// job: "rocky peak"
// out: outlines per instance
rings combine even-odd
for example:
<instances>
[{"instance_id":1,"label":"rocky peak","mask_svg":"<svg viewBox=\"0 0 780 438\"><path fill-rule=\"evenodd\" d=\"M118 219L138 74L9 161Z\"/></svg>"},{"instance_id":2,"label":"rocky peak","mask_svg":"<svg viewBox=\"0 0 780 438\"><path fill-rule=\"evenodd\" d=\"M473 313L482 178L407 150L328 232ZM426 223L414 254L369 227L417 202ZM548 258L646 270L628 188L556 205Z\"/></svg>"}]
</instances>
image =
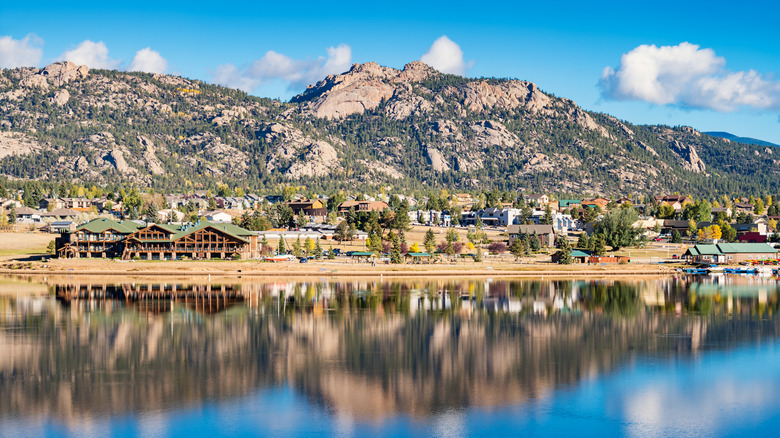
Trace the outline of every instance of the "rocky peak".
<instances>
[{"instance_id":1,"label":"rocky peak","mask_svg":"<svg viewBox=\"0 0 780 438\"><path fill-rule=\"evenodd\" d=\"M337 119L376 108L382 102L396 96L403 96L402 100L408 97L413 99L410 92L412 83L440 74L427 65L419 61L415 61L406 65L403 70L380 66L375 62L352 65L349 71L342 74L328 76L314 85L309 86L303 93L290 99L295 103L308 102L308 110L317 117ZM391 117L405 117L413 110L427 108L422 102L416 101L401 105L392 111Z\"/></svg>"},{"instance_id":2,"label":"rocky peak","mask_svg":"<svg viewBox=\"0 0 780 438\"><path fill-rule=\"evenodd\" d=\"M539 90L534 83L523 81L513 80L493 85L486 81L476 81L466 84L463 91L464 97L464 105L472 111L482 111L496 106L500 106L508 109L520 107L524 107L534 112L540 111L550 103L551 98Z\"/></svg>"},{"instance_id":3,"label":"rocky peak","mask_svg":"<svg viewBox=\"0 0 780 438\"><path fill-rule=\"evenodd\" d=\"M682 126L680 129L682 132L693 135L699 137L701 136L701 133L693 128L688 126Z\"/></svg>"},{"instance_id":4,"label":"rocky peak","mask_svg":"<svg viewBox=\"0 0 780 438\"><path fill-rule=\"evenodd\" d=\"M53 63L47 66L22 80L21 85L29 88L36 87L48 89L50 84L56 87L60 87L65 84L75 79L85 79L88 75L89 69L86 65L76 66L73 62L67 61Z\"/></svg>"},{"instance_id":5,"label":"rocky peak","mask_svg":"<svg viewBox=\"0 0 780 438\"><path fill-rule=\"evenodd\" d=\"M418 82L433 76L441 75L442 74L421 61L413 61L413 62L406 64L401 72L396 77L395 82Z\"/></svg>"}]
</instances>

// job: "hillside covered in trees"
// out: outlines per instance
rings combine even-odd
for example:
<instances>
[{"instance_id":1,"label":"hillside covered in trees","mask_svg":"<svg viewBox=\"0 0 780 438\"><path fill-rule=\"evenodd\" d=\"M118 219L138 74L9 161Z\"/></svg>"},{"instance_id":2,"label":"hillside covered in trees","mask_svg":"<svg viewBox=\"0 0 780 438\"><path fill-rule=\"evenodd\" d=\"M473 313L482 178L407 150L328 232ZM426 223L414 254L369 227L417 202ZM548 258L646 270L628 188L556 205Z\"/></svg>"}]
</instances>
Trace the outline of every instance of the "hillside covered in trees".
<instances>
[{"instance_id":1,"label":"hillside covered in trees","mask_svg":"<svg viewBox=\"0 0 780 438\"><path fill-rule=\"evenodd\" d=\"M444 188L451 190L520 190L578 194L641 194L671 192L709 194L777 193L780 165L770 147L731 142L682 127L633 125L604 114L585 111L570 100L541 91L535 84L519 80L466 78L439 73L421 62L412 62L401 71L372 63L356 64L345 74L329 76L286 103L257 97L235 90L174 76L89 69L69 63L56 63L42 69L22 68L0 71L0 181L7 185L30 179L104 185L129 185L171 191L212 188L220 184L260 191L290 184L325 190L388 187L396 191Z\"/></svg>"}]
</instances>

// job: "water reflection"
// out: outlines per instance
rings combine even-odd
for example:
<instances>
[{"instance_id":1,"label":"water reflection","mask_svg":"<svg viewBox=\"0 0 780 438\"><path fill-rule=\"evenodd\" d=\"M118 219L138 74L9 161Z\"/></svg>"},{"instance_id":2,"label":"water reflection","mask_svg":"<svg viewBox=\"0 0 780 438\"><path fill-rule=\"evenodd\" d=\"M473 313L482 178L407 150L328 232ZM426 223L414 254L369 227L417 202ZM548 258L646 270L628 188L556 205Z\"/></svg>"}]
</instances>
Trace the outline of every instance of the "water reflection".
<instances>
[{"instance_id":1,"label":"water reflection","mask_svg":"<svg viewBox=\"0 0 780 438\"><path fill-rule=\"evenodd\" d=\"M379 421L400 415L432 419L441 432L464 429L458 412L466 408L495 409L547 398L558 389L574 387L608 374L641 358L696 357L701 351L727 349L778 336L780 325L773 317L778 307L778 286L775 280L725 276L712 278L683 277L641 281L532 281L528 280L346 281L195 283L124 282L108 284L84 280L50 281L48 297L0 294L0 419L23 418L32 421L54 418L76 428L103 418L135 414L151 419L171 409L187 409L288 387L332 414L340 428L351 429L353 420ZM647 403L640 392L631 398L633 405Z\"/></svg>"}]
</instances>

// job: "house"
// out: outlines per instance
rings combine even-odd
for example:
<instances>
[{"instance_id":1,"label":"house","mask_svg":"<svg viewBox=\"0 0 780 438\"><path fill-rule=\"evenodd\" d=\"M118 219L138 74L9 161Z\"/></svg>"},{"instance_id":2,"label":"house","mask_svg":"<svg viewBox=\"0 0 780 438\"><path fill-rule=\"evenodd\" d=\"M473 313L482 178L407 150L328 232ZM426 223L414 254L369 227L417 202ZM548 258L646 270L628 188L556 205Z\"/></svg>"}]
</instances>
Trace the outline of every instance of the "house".
<instances>
[{"instance_id":1,"label":"house","mask_svg":"<svg viewBox=\"0 0 780 438\"><path fill-rule=\"evenodd\" d=\"M582 224L579 220L572 217L571 215L557 213L552 216L553 222L553 226L557 234L558 233L567 233L576 230L581 229Z\"/></svg>"},{"instance_id":2,"label":"house","mask_svg":"<svg viewBox=\"0 0 780 438\"><path fill-rule=\"evenodd\" d=\"M581 202L582 207L594 208L596 207L605 212L610 201L604 198L594 198L592 199L586 199Z\"/></svg>"},{"instance_id":3,"label":"house","mask_svg":"<svg viewBox=\"0 0 780 438\"><path fill-rule=\"evenodd\" d=\"M574 263L578 263L582 264L587 263L591 255L590 251L578 250L576 249L571 251L571 257ZM553 263L558 263L562 254L562 251L558 251L550 256Z\"/></svg>"},{"instance_id":4,"label":"house","mask_svg":"<svg viewBox=\"0 0 780 438\"><path fill-rule=\"evenodd\" d=\"M15 209L17 222L28 222L26 223L35 222L41 222L42 219L41 212L25 206L23 206Z\"/></svg>"},{"instance_id":5,"label":"house","mask_svg":"<svg viewBox=\"0 0 780 438\"><path fill-rule=\"evenodd\" d=\"M92 205L92 201L88 199L84 198L61 198L62 203L62 207L56 207L59 209L82 209L85 211L91 209Z\"/></svg>"},{"instance_id":6,"label":"house","mask_svg":"<svg viewBox=\"0 0 780 438\"><path fill-rule=\"evenodd\" d=\"M719 243L714 245L698 244L693 247L688 249L681 257L693 263L725 263L729 264L740 263L749 260L764 260L777 258L778 250L765 243Z\"/></svg>"},{"instance_id":7,"label":"house","mask_svg":"<svg viewBox=\"0 0 780 438\"><path fill-rule=\"evenodd\" d=\"M0 209L9 209L12 207L18 208L22 206L22 202L12 199L0 197Z\"/></svg>"},{"instance_id":8,"label":"house","mask_svg":"<svg viewBox=\"0 0 780 438\"><path fill-rule=\"evenodd\" d=\"M343 214L349 212L351 208L357 212L366 211L364 212L375 211L382 211L389 208L389 206L386 202L382 201L358 201L345 201L341 203L338 207L338 213Z\"/></svg>"},{"instance_id":9,"label":"house","mask_svg":"<svg viewBox=\"0 0 780 438\"><path fill-rule=\"evenodd\" d=\"M448 211L442 212L434 210L420 210L416 211L408 211L410 222L422 224L430 224L438 220L438 224L445 227L451 226L451 216ZM476 222L476 213L470 213L474 216L470 223L463 222L463 213L459 219L461 225L474 225Z\"/></svg>"},{"instance_id":10,"label":"house","mask_svg":"<svg viewBox=\"0 0 780 438\"><path fill-rule=\"evenodd\" d=\"M290 201L283 203L288 206L289 206L295 215L303 214L310 216L322 217L327 216L327 205L318 199L311 200L307 199L301 199L303 200Z\"/></svg>"},{"instance_id":11,"label":"house","mask_svg":"<svg viewBox=\"0 0 780 438\"><path fill-rule=\"evenodd\" d=\"M97 208L99 212L106 212L111 213L121 211L123 206L122 202L115 201L104 198L97 199L93 199L92 204Z\"/></svg>"},{"instance_id":12,"label":"house","mask_svg":"<svg viewBox=\"0 0 780 438\"><path fill-rule=\"evenodd\" d=\"M685 234L689 227L689 221L685 220L675 220L667 219L663 220L662 229L662 233L670 233L676 230L682 235L686 235Z\"/></svg>"},{"instance_id":13,"label":"house","mask_svg":"<svg viewBox=\"0 0 780 438\"><path fill-rule=\"evenodd\" d=\"M206 211L199 216L209 222L218 223L231 223L233 218L234 217L224 211L218 210L212 211Z\"/></svg>"},{"instance_id":14,"label":"house","mask_svg":"<svg viewBox=\"0 0 780 438\"><path fill-rule=\"evenodd\" d=\"M552 225L531 225L522 224L518 225L511 225L507 227L507 232L509 236L509 245L511 246L513 242L523 234L529 235L536 234L540 241L542 246L553 247L555 243L555 231Z\"/></svg>"},{"instance_id":15,"label":"house","mask_svg":"<svg viewBox=\"0 0 780 438\"><path fill-rule=\"evenodd\" d=\"M747 202L739 202L733 204L734 209L735 213L753 213L754 211L754 205Z\"/></svg>"},{"instance_id":16,"label":"house","mask_svg":"<svg viewBox=\"0 0 780 438\"><path fill-rule=\"evenodd\" d=\"M325 224L309 223L301 228L301 232L307 232L318 233L318 237L324 240L332 240L337 228L337 225Z\"/></svg>"},{"instance_id":17,"label":"house","mask_svg":"<svg viewBox=\"0 0 780 438\"><path fill-rule=\"evenodd\" d=\"M657 204L665 205L664 204L672 206L676 212L680 212L686 204L693 202L691 198L681 195L666 195L664 196L656 196L654 199Z\"/></svg>"},{"instance_id":18,"label":"house","mask_svg":"<svg viewBox=\"0 0 780 438\"><path fill-rule=\"evenodd\" d=\"M246 206L244 197L215 197L215 202L219 208L223 209L236 210L243 210Z\"/></svg>"},{"instance_id":19,"label":"house","mask_svg":"<svg viewBox=\"0 0 780 438\"><path fill-rule=\"evenodd\" d=\"M473 202L471 195L466 193L457 193L459 194L454 194L451 196L451 200L452 200L454 204L459 205L469 204Z\"/></svg>"},{"instance_id":20,"label":"house","mask_svg":"<svg viewBox=\"0 0 780 438\"><path fill-rule=\"evenodd\" d=\"M43 210L49 210L60 209L65 208L65 201L60 198L43 198L39 203L39 208Z\"/></svg>"},{"instance_id":21,"label":"house","mask_svg":"<svg viewBox=\"0 0 780 438\"><path fill-rule=\"evenodd\" d=\"M738 234L742 234L752 232L756 232L763 235L767 235L769 230L767 222L762 218L753 223L744 223L732 224L731 226L736 230Z\"/></svg>"},{"instance_id":22,"label":"house","mask_svg":"<svg viewBox=\"0 0 780 438\"><path fill-rule=\"evenodd\" d=\"M75 220L80 213L83 213L70 208L66 208L62 209L56 209L49 212L43 212L40 214L42 218L49 218L57 220Z\"/></svg>"},{"instance_id":23,"label":"house","mask_svg":"<svg viewBox=\"0 0 780 438\"><path fill-rule=\"evenodd\" d=\"M41 231L52 233L74 232L77 228L77 224L72 221L56 221L41 228Z\"/></svg>"},{"instance_id":24,"label":"house","mask_svg":"<svg viewBox=\"0 0 780 438\"><path fill-rule=\"evenodd\" d=\"M575 207L579 208L581 205L582 200L574 199L563 199L558 201L558 204L559 210L566 209L573 207Z\"/></svg>"},{"instance_id":25,"label":"house","mask_svg":"<svg viewBox=\"0 0 780 438\"><path fill-rule=\"evenodd\" d=\"M544 194L528 194L524 195L524 199L527 204L539 206L543 206L551 202L548 196Z\"/></svg>"},{"instance_id":26,"label":"house","mask_svg":"<svg viewBox=\"0 0 780 438\"><path fill-rule=\"evenodd\" d=\"M522 210L514 208L497 208L493 207L491 208L487 208L479 211L478 214L483 224L493 226L506 226L519 223L522 216Z\"/></svg>"},{"instance_id":27,"label":"house","mask_svg":"<svg viewBox=\"0 0 780 438\"><path fill-rule=\"evenodd\" d=\"M725 216L723 217L728 218L732 216L732 212L731 208L727 207L713 207L711 210L712 219L713 221L717 221L721 213Z\"/></svg>"},{"instance_id":28,"label":"house","mask_svg":"<svg viewBox=\"0 0 780 438\"><path fill-rule=\"evenodd\" d=\"M157 212L159 217L162 222L179 222L183 221L186 215L182 212L174 209L162 209Z\"/></svg>"}]
</instances>

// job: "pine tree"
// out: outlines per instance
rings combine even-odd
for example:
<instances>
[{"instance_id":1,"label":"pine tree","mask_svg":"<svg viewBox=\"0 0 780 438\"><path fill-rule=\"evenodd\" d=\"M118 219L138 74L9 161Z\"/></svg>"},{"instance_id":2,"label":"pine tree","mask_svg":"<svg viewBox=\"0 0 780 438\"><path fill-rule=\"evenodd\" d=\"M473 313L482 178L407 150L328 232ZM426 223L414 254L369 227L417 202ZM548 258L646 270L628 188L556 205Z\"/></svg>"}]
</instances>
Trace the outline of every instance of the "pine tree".
<instances>
[{"instance_id":1,"label":"pine tree","mask_svg":"<svg viewBox=\"0 0 780 438\"><path fill-rule=\"evenodd\" d=\"M277 254L282 255L287 253L285 252L287 252L284 238L281 235L280 237L278 247Z\"/></svg>"},{"instance_id":2,"label":"pine tree","mask_svg":"<svg viewBox=\"0 0 780 438\"><path fill-rule=\"evenodd\" d=\"M560 249L558 259L558 264L570 264L574 261L571 256L571 247L568 240L565 236L559 236L556 242L556 246Z\"/></svg>"},{"instance_id":3,"label":"pine tree","mask_svg":"<svg viewBox=\"0 0 780 438\"><path fill-rule=\"evenodd\" d=\"M302 244L299 235L295 242L293 242L292 249L293 255L296 257L301 257L302 255Z\"/></svg>"},{"instance_id":4,"label":"pine tree","mask_svg":"<svg viewBox=\"0 0 780 438\"><path fill-rule=\"evenodd\" d=\"M370 251L381 253L382 251L382 239L380 235L372 233L368 237L367 246Z\"/></svg>"},{"instance_id":5,"label":"pine tree","mask_svg":"<svg viewBox=\"0 0 780 438\"><path fill-rule=\"evenodd\" d=\"M576 248L580 249L587 250L591 249L591 242L587 232L583 232L579 237L578 241L576 245Z\"/></svg>"},{"instance_id":6,"label":"pine tree","mask_svg":"<svg viewBox=\"0 0 780 438\"><path fill-rule=\"evenodd\" d=\"M682 243L682 239L680 234L678 230L674 229L676 230L673 230L671 238L671 243L673 243L677 244Z\"/></svg>"},{"instance_id":7,"label":"pine tree","mask_svg":"<svg viewBox=\"0 0 780 438\"><path fill-rule=\"evenodd\" d=\"M541 250L541 243L535 231L530 237L529 240L529 245L530 249L534 252L537 252Z\"/></svg>"},{"instance_id":8,"label":"pine tree","mask_svg":"<svg viewBox=\"0 0 780 438\"><path fill-rule=\"evenodd\" d=\"M425 234L424 242L424 246L429 254L433 254L435 247L436 243L435 239L435 235L432 229L430 227Z\"/></svg>"},{"instance_id":9,"label":"pine tree","mask_svg":"<svg viewBox=\"0 0 780 438\"><path fill-rule=\"evenodd\" d=\"M521 238L516 238L512 243L509 249L512 254L517 258L521 257L525 254L526 250L524 242Z\"/></svg>"},{"instance_id":10,"label":"pine tree","mask_svg":"<svg viewBox=\"0 0 780 438\"><path fill-rule=\"evenodd\" d=\"M552 225L553 221L553 219L550 205L548 204L547 203L545 210L544 216L542 218L542 224L548 225Z\"/></svg>"},{"instance_id":11,"label":"pine tree","mask_svg":"<svg viewBox=\"0 0 780 438\"><path fill-rule=\"evenodd\" d=\"M393 236L392 243L392 248L390 256L391 262L395 264L399 264L403 262L402 258L400 244L399 240L397 236Z\"/></svg>"},{"instance_id":12,"label":"pine tree","mask_svg":"<svg viewBox=\"0 0 780 438\"><path fill-rule=\"evenodd\" d=\"M320 238L315 239L314 255L318 260L322 258L323 251L320 242Z\"/></svg>"},{"instance_id":13,"label":"pine tree","mask_svg":"<svg viewBox=\"0 0 780 438\"><path fill-rule=\"evenodd\" d=\"M602 256L606 254L606 250L605 246L606 244L605 239L603 234L596 234L593 238L593 253L598 256Z\"/></svg>"}]
</instances>

